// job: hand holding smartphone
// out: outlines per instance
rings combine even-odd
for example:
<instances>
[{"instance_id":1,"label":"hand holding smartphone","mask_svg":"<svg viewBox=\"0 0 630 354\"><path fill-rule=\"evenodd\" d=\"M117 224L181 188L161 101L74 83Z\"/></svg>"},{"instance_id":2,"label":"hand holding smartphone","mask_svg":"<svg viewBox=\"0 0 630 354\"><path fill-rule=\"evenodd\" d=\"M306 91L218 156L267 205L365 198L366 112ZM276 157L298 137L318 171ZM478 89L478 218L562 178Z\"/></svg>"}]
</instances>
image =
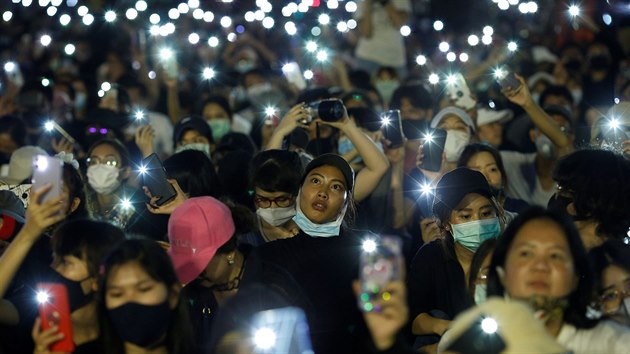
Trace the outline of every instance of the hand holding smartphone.
<instances>
[{"instance_id":1,"label":"hand holding smartphone","mask_svg":"<svg viewBox=\"0 0 630 354\"><path fill-rule=\"evenodd\" d=\"M516 77L514 73L510 70L501 70L501 72L496 74L497 81L500 86L502 90L515 90L519 88L521 84L519 80Z\"/></svg>"},{"instance_id":2,"label":"hand holding smartphone","mask_svg":"<svg viewBox=\"0 0 630 354\"><path fill-rule=\"evenodd\" d=\"M254 348L253 353L312 353L312 346L305 314L300 308L294 307L285 307L259 312L252 317L253 338Z\"/></svg>"},{"instance_id":3,"label":"hand holding smartphone","mask_svg":"<svg viewBox=\"0 0 630 354\"><path fill-rule=\"evenodd\" d=\"M61 352L70 353L75 350L73 339L72 325L70 315L70 309L67 290L64 284L57 283L39 283L37 286L37 299L41 324L41 330L45 331L53 327L58 327L58 333L63 334L63 338L56 342L50 345L49 350L52 352Z\"/></svg>"},{"instance_id":4,"label":"hand holding smartphone","mask_svg":"<svg viewBox=\"0 0 630 354\"><path fill-rule=\"evenodd\" d=\"M142 160L142 165L145 170L141 172L142 184L147 187L152 196L156 196L160 198L154 203L158 206L161 206L175 198L177 195L175 188L171 185L167 179L166 171L156 153L154 153Z\"/></svg>"},{"instance_id":5,"label":"hand holding smartphone","mask_svg":"<svg viewBox=\"0 0 630 354\"><path fill-rule=\"evenodd\" d=\"M401 240L394 236L384 236L379 239L364 241L363 250L360 257L360 272L359 276L360 284L359 307L363 312L380 311L377 302L381 300L386 300L381 293L382 289L389 283L396 280L402 280L402 273L403 265Z\"/></svg>"}]
</instances>

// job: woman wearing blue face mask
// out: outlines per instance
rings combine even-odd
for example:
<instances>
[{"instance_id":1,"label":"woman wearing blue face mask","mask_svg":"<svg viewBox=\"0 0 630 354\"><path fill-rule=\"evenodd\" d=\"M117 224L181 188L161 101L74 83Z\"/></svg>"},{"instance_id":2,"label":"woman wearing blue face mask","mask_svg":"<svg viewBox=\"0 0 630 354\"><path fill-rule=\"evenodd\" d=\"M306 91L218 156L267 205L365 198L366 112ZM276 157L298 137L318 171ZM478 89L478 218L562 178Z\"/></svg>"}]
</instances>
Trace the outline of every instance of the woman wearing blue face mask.
<instances>
[{"instance_id":1,"label":"woman wearing blue face mask","mask_svg":"<svg viewBox=\"0 0 630 354\"><path fill-rule=\"evenodd\" d=\"M474 304L472 297L467 292L468 282L473 256L481 244L486 240L498 237L504 224L503 211L495 199L485 177L479 172L465 168L457 168L443 176L437 184L433 206L433 213L444 237L424 245L415 256L411 264L408 280L410 314L413 319L412 334L420 336L417 346L437 345L438 337L445 332L453 318L459 313ZM430 351L432 347L424 349Z\"/></svg>"}]
</instances>

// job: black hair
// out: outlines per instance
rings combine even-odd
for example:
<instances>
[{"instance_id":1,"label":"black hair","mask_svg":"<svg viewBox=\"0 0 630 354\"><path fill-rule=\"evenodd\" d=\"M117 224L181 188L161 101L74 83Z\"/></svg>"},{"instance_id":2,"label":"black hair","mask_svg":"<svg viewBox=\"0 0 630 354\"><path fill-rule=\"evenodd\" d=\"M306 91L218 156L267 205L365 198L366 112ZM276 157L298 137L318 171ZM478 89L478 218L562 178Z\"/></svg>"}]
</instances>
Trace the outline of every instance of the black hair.
<instances>
[{"instance_id":1,"label":"black hair","mask_svg":"<svg viewBox=\"0 0 630 354\"><path fill-rule=\"evenodd\" d=\"M63 163L63 179L64 185L68 187L69 201L70 205L72 205L74 198L78 198L80 202L76 210L69 215L67 219L86 218L90 216L89 212L91 209L91 204L88 200L86 190L85 182L80 172L71 165L67 163Z\"/></svg>"},{"instance_id":2,"label":"black hair","mask_svg":"<svg viewBox=\"0 0 630 354\"><path fill-rule=\"evenodd\" d=\"M468 290L471 296L474 296L476 281L481 268L482 263L489 254L495 250L497 242L497 238L488 239L481 244L473 256L471 262L469 275L468 282Z\"/></svg>"},{"instance_id":3,"label":"black hair","mask_svg":"<svg viewBox=\"0 0 630 354\"><path fill-rule=\"evenodd\" d=\"M425 87L424 85L418 84L413 84L411 85L404 85L397 88L394 92L391 99L390 104L390 109L400 109L401 105L402 98L407 98L414 107L416 107L427 110L433 108L434 102L433 98L430 93Z\"/></svg>"},{"instance_id":4,"label":"black hair","mask_svg":"<svg viewBox=\"0 0 630 354\"><path fill-rule=\"evenodd\" d=\"M92 154L93 150L98 146L106 144L112 146L117 152L120 156L121 160L121 164L120 168L122 168L130 166L130 155L128 150L125 146L121 141L117 139L104 138L98 140L91 145L87 153L88 158Z\"/></svg>"},{"instance_id":5,"label":"black hair","mask_svg":"<svg viewBox=\"0 0 630 354\"><path fill-rule=\"evenodd\" d=\"M576 212L576 219L589 219L597 222L596 232L599 237L620 239L625 237L630 226L630 166L630 161L626 159L620 154L608 150L590 149L584 149L573 153L561 159L558 163L553 173L553 179L563 188L573 193L573 202Z\"/></svg>"},{"instance_id":6,"label":"black hair","mask_svg":"<svg viewBox=\"0 0 630 354\"><path fill-rule=\"evenodd\" d=\"M257 219L255 214L247 207L241 204L236 203L231 200L228 199L220 201L229 208L235 228L235 232L228 241L225 242L222 246L217 249L217 254L227 254L239 248L240 244L240 236L257 230Z\"/></svg>"},{"instance_id":7,"label":"black hair","mask_svg":"<svg viewBox=\"0 0 630 354\"><path fill-rule=\"evenodd\" d=\"M16 143L17 147L20 147L26 145L26 124L24 120L14 115L6 115L1 117L0 118L0 134L5 133L9 135L11 139Z\"/></svg>"},{"instance_id":8,"label":"black hair","mask_svg":"<svg viewBox=\"0 0 630 354\"><path fill-rule=\"evenodd\" d=\"M203 111L206 105L213 103L219 105L228 115L229 120L233 120L233 112L230 106L228 101L222 96L217 95L213 95L204 100L200 105L197 113L201 116L203 115Z\"/></svg>"},{"instance_id":9,"label":"black hair","mask_svg":"<svg viewBox=\"0 0 630 354\"><path fill-rule=\"evenodd\" d=\"M359 89L355 89L344 94L341 98L345 106L350 100L360 101L365 103L367 107L373 109L374 107L374 103L368 94L368 90Z\"/></svg>"},{"instance_id":10,"label":"black hair","mask_svg":"<svg viewBox=\"0 0 630 354\"><path fill-rule=\"evenodd\" d=\"M498 267L505 268L507 255L519 231L528 223L535 220L548 220L557 225L564 232L572 257L574 271L578 278L577 288L568 296L568 306L564 311L564 321L573 325L578 328L592 328L597 322L586 318L587 307L591 302L593 286L593 279L592 268L576 227L571 220L551 210L546 210L540 207L533 207L528 209L511 222L498 240L492 259L487 280L487 296L503 296L506 290L500 279L497 271Z\"/></svg>"},{"instance_id":11,"label":"black hair","mask_svg":"<svg viewBox=\"0 0 630 354\"><path fill-rule=\"evenodd\" d=\"M104 260L101 267L101 275L97 302L99 323L103 348L105 353L124 353L124 343L117 334L109 316L106 305L107 281L115 268L134 262L138 264L152 279L165 285L171 297L175 287L179 286L179 281L171 261L165 250L156 242L148 240L133 239L124 241L118 244ZM189 319L188 311L180 294L166 333L165 345L170 354L183 354L189 352L192 341L192 332Z\"/></svg>"},{"instance_id":12,"label":"black hair","mask_svg":"<svg viewBox=\"0 0 630 354\"><path fill-rule=\"evenodd\" d=\"M507 176L502 160L501 156L497 149L489 145L481 143L473 143L466 146L463 151L459 158L457 163L457 167L468 167L467 165L470 159L471 159L477 154L482 152L486 152L492 155L501 173L502 187L505 188L507 187Z\"/></svg>"},{"instance_id":13,"label":"black hair","mask_svg":"<svg viewBox=\"0 0 630 354\"><path fill-rule=\"evenodd\" d=\"M184 192L188 194L189 197L210 196L217 198L221 195L221 189L218 177L215 171L215 167L210 159L204 152L192 150L185 150L171 156L165 160L163 164L170 178L175 179Z\"/></svg>"},{"instance_id":14,"label":"black hair","mask_svg":"<svg viewBox=\"0 0 630 354\"><path fill-rule=\"evenodd\" d=\"M86 219L76 219L64 223L55 230L52 236L51 241L52 250L56 257L74 256L86 262L88 271L90 276L97 277L100 264L103 259L115 245L125 239L124 233L118 228L110 223Z\"/></svg>"},{"instance_id":15,"label":"black hair","mask_svg":"<svg viewBox=\"0 0 630 354\"><path fill-rule=\"evenodd\" d=\"M256 67L249 70L245 72L240 75L240 84L245 87L245 82L247 77L251 75L259 76L263 78L264 80L268 78L268 74L265 70Z\"/></svg>"},{"instance_id":16,"label":"black hair","mask_svg":"<svg viewBox=\"0 0 630 354\"><path fill-rule=\"evenodd\" d=\"M395 78L398 78L399 76L397 71L394 67L388 66L380 66L377 70L376 74L377 78L381 73L387 73L391 76Z\"/></svg>"},{"instance_id":17,"label":"black hair","mask_svg":"<svg viewBox=\"0 0 630 354\"><path fill-rule=\"evenodd\" d=\"M297 196L304 170L299 154L293 151L272 149L260 152L254 156L250 164L250 170L249 184L252 190L257 187L268 192L284 192Z\"/></svg>"},{"instance_id":18,"label":"black hair","mask_svg":"<svg viewBox=\"0 0 630 354\"><path fill-rule=\"evenodd\" d=\"M545 101L548 96L561 96L567 99L572 106L574 104L574 100L572 95L570 91L567 87L561 85L557 85L549 84L544 90L541 94L538 102L541 107L546 105Z\"/></svg>"},{"instance_id":19,"label":"black hair","mask_svg":"<svg viewBox=\"0 0 630 354\"><path fill-rule=\"evenodd\" d=\"M593 265L596 292L600 293L602 289L602 283L603 273L609 266L614 265L623 269L627 272L630 272L630 246L623 241L614 239L612 240L608 240L601 245L590 250L589 255Z\"/></svg>"}]
</instances>

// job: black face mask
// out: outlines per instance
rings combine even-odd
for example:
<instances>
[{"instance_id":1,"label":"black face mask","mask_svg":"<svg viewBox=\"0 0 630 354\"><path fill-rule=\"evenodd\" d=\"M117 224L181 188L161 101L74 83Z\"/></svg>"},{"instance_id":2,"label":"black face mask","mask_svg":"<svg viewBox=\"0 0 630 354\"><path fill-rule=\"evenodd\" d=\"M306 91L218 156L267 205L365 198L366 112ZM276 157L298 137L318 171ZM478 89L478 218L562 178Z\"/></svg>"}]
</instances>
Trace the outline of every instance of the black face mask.
<instances>
[{"instance_id":1,"label":"black face mask","mask_svg":"<svg viewBox=\"0 0 630 354\"><path fill-rule=\"evenodd\" d=\"M171 320L173 311L171 310L167 301L157 305L145 305L133 302L129 302L108 311L109 316L118 335L123 341L132 343L143 348L153 348L159 346L163 341Z\"/></svg>"},{"instance_id":2,"label":"black face mask","mask_svg":"<svg viewBox=\"0 0 630 354\"><path fill-rule=\"evenodd\" d=\"M608 57L604 55L598 55L590 58L589 62L590 64L590 68L596 70L603 70L608 68L610 64L610 61Z\"/></svg>"},{"instance_id":3,"label":"black face mask","mask_svg":"<svg viewBox=\"0 0 630 354\"><path fill-rule=\"evenodd\" d=\"M48 281L50 282L63 284L66 288L68 293L68 298L70 307L70 311L73 312L89 303L93 298L93 293L85 294L84 293L80 283L88 278L78 281L74 281L66 278L53 269L51 267L50 274Z\"/></svg>"},{"instance_id":4,"label":"black face mask","mask_svg":"<svg viewBox=\"0 0 630 354\"><path fill-rule=\"evenodd\" d=\"M572 218L572 215L569 214L567 210L568 205L574 202L572 198L565 196L561 196L556 194L552 196L548 203L547 208L558 213Z\"/></svg>"}]
</instances>

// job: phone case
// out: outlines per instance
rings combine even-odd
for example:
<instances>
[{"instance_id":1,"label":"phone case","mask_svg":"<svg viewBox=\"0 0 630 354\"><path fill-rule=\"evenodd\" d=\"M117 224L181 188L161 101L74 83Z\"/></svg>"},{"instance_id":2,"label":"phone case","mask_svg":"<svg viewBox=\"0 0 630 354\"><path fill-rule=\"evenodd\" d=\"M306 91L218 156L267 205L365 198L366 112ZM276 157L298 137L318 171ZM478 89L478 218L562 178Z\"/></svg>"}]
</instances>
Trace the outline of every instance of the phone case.
<instances>
[{"instance_id":1,"label":"phone case","mask_svg":"<svg viewBox=\"0 0 630 354\"><path fill-rule=\"evenodd\" d=\"M147 187L153 196L157 196L161 197L155 203L160 206L175 198L176 196L176 192L172 185L168 182L166 172L158 156L154 153L142 160L142 164L147 171L141 175L143 185Z\"/></svg>"},{"instance_id":2,"label":"phone case","mask_svg":"<svg viewBox=\"0 0 630 354\"><path fill-rule=\"evenodd\" d=\"M442 129L434 129L427 132L427 134L431 134L432 138L431 140L425 140L425 143L423 145L423 151L424 157L420 168L430 171L436 172L440 170L442 161L442 157L446 140L446 131Z\"/></svg>"},{"instance_id":3,"label":"phone case","mask_svg":"<svg viewBox=\"0 0 630 354\"><path fill-rule=\"evenodd\" d=\"M392 110L381 113L382 119L388 118L389 120L388 124L383 124L383 134L385 138L390 141L389 148L396 148L402 146L404 142L404 137L401 120L400 111L398 110Z\"/></svg>"},{"instance_id":4,"label":"phone case","mask_svg":"<svg viewBox=\"0 0 630 354\"><path fill-rule=\"evenodd\" d=\"M467 110L472 108L475 106L476 102L472 95L470 90L462 74L460 73L456 73L454 82L450 84L447 84L447 89L450 99L458 106L463 108Z\"/></svg>"},{"instance_id":5,"label":"phone case","mask_svg":"<svg viewBox=\"0 0 630 354\"><path fill-rule=\"evenodd\" d=\"M359 307L363 312L379 311L379 307L374 303L381 298L381 291L389 282L401 279L403 263L401 239L394 236L384 236L379 239L375 240L377 248L372 251L362 251L360 258L360 276L361 292L359 298Z\"/></svg>"},{"instance_id":6,"label":"phone case","mask_svg":"<svg viewBox=\"0 0 630 354\"><path fill-rule=\"evenodd\" d=\"M37 191L47 184L51 184L52 188L43 196L41 203L43 203L59 196L63 190L63 161L57 158L44 155L37 155L33 157L33 165L32 186L33 190Z\"/></svg>"},{"instance_id":7,"label":"phone case","mask_svg":"<svg viewBox=\"0 0 630 354\"><path fill-rule=\"evenodd\" d=\"M521 84L519 80L517 79L512 71L509 71L504 77L498 80L499 84L502 89L517 89Z\"/></svg>"},{"instance_id":8,"label":"phone case","mask_svg":"<svg viewBox=\"0 0 630 354\"><path fill-rule=\"evenodd\" d=\"M41 330L44 331L56 325L59 329L59 332L64 334L64 338L50 345L50 352L65 352L70 353L74 351L75 347L73 340L72 327L67 289L64 284L56 283L38 283L37 288L38 293L45 292L48 298L44 301L39 301L39 313L41 321Z\"/></svg>"},{"instance_id":9,"label":"phone case","mask_svg":"<svg viewBox=\"0 0 630 354\"><path fill-rule=\"evenodd\" d=\"M312 346L305 314L300 308L294 307L285 307L258 312L254 315L251 322L253 330L254 341L255 347L252 353L312 353Z\"/></svg>"}]
</instances>

